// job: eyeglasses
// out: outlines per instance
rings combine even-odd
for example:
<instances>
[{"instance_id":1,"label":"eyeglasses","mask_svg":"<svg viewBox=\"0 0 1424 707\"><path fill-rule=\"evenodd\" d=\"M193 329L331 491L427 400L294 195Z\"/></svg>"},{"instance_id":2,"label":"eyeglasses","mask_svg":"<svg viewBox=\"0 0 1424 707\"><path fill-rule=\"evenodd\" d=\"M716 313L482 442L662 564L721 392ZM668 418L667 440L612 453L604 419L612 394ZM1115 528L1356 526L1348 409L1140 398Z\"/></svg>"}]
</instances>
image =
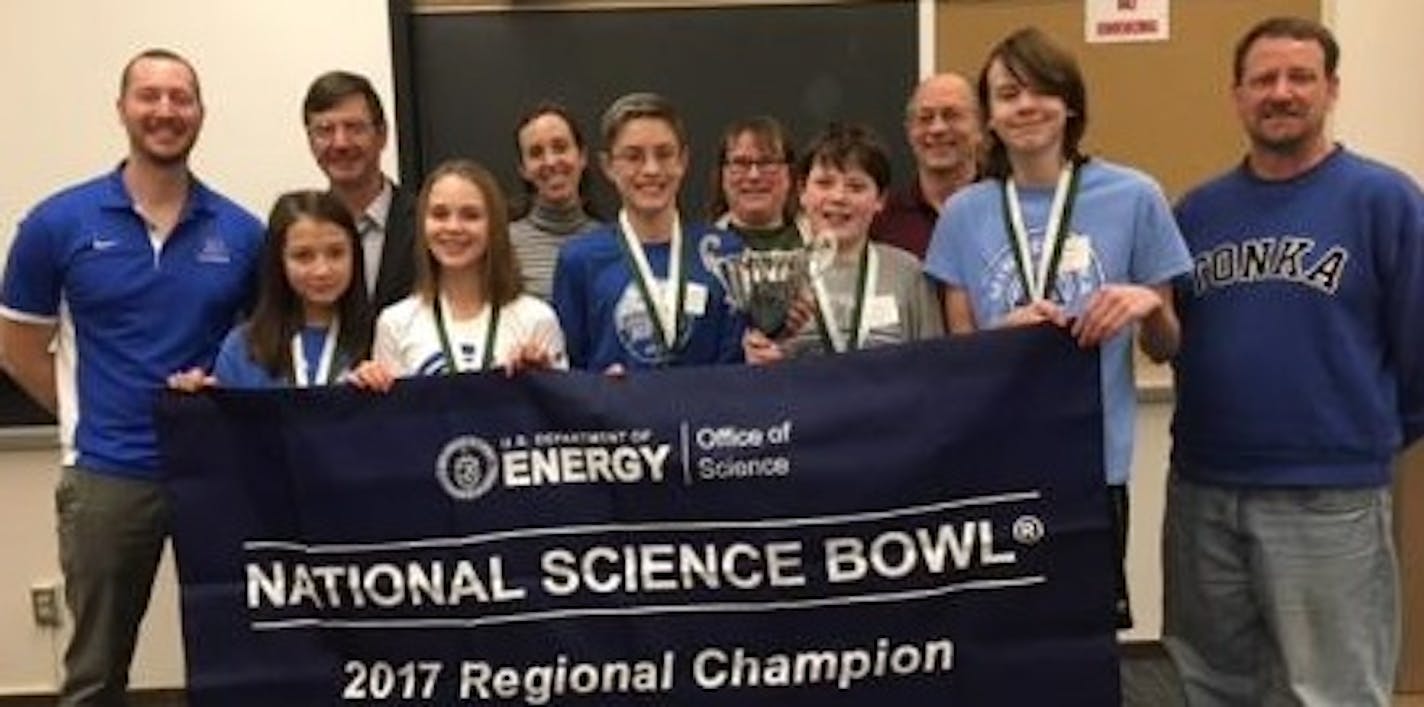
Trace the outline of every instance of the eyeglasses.
<instances>
[{"instance_id":1,"label":"eyeglasses","mask_svg":"<svg viewBox=\"0 0 1424 707\"><path fill-rule=\"evenodd\" d=\"M952 107L944 107L942 108L923 108L915 112L912 116L912 120L919 125L928 127L934 123L936 119L942 120L946 123L953 124L971 116L966 112Z\"/></svg>"},{"instance_id":2,"label":"eyeglasses","mask_svg":"<svg viewBox=\"0 0 1424 707\"><path fill-rule=\"evenodd\" d=\"M357 120L348 121L314 122L307 126L307 132L312 139L319 142L328 143L334 139L338 132L343 132L352 139L363 139L370 136L377 128L371 121Z\"/></svg>"},{"instance_id":3,"label":"eyeglasses","mask_svg":"<svg viewBox=\"0 0 1424 707\"><path fill-rule=\"evenodd\" d=\"M758 158L744 157L733 157L725 160L722 165L729 173L735 176L740 176L750 173L752 168L756 168L759 173L765 173L786 165L785 160L775 157L762 157Z\"/></svg>"}]
</instances>

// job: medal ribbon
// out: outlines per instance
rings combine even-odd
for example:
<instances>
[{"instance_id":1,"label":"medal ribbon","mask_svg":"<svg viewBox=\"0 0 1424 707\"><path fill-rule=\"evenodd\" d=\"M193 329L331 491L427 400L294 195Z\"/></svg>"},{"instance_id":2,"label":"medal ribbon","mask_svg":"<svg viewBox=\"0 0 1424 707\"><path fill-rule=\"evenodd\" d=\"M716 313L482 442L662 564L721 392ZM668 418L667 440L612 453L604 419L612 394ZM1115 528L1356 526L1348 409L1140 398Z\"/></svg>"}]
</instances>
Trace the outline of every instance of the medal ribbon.
<instances>
[{"instance_id":1,"label":"medal ribbon","mask_svg":"<svg viewBox=\"0 0 1424 707\"><path fill-rule=\"evenodd\" d=\"M1004 180L1003 191L1003 217L1026 300L1024 304L1046 298L1053 294L1058 269L1069 230L1073 205L1078 187L1079 171L1075 162L1070 161L1061 171L1056 185L1044 234L1045 240L1037 263L1031 263L1031 250L1017 189L1011 177Z\"/></svg>"},{"instance_id":2,"label":"medal ribbon","mask_svg":"<svg viewBox=\"0 0 1424 707\"><path fill-rule=\"evenodd\" d=\"M869 321L865 315L869 302L874 296L878 279L878 256L871 243L865 242L859 259L856 290L850 325L850 341L843 333L830 306L830 299L826 290L824 280L820 273L813 273L811 280L816 307L817 323L822 342L830 350L837 353L860 349L868 339Z\"/></svg>"},{"instance_id":3,"label":"medal ribbon","mask_svg":"<svg viewBox=\"0 0 1424 707\"><path fill-rule=\"evenodd\" d=\"M336 372L333 365L337 341L340 333L339 319L334 318L326 333L316 371L314 376L309 376L307 362L302 344L300 331L294 334L290 343L293 378L297 388L304 388L312 386L312 378L326 385L335 383Z\"/></svg>"},{"instance_id":4,"label":"medal ribbon","mask_svg":"<svg viewBox=\"0 0 1424 707\"><path fill-rule=\"evenodd\" d=\"M666 353L670 354L675 351L682 330L684 300L687 287L687 275L684 268L683 236L678 215L674 212L671 232L668 271L668 282L672 284L672 292L668 292L666 288L658 289L655 297L656 284L642 243L633 229L626 210L619 210L619 244L643 299L653 321L657 340Z\"/></svg>"},{"instance_id":5,"label":"medal ribbon","mask_svg":"<svg viewBox=\"0 0 1424 707\"><path fill-rule=\"evenodd\" d=\"M441 294L434 303L434 317L442 351L448 365L446 372L448 376L463 372L460 367L459 358L454 355L443 313L443 304L444 298ZM494 359L494 344L500 316L500 308L497 304L489 303L490 311L480 366L477 370L487 370L492 367Z\"/></svg>"}]
</instances>

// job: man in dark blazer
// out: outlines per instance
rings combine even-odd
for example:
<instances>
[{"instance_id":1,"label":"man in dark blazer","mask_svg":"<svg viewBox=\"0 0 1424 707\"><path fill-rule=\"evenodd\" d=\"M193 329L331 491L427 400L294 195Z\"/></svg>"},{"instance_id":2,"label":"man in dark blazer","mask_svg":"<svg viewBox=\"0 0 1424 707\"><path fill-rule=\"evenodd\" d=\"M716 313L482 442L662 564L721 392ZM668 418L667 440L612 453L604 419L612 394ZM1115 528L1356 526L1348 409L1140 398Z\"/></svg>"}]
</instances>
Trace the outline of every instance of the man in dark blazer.
<instances>
[{"instance_id":1,"label":"man in dark blazer","mask_svg":"<svg viewBox=\"0 0 1424 707\"><path fill-rule=\"evenodd\" d=\"M377 310L409 295L414 272L415 195L396 184L380 170L380 157L389 136L381 100L366 77L343 71L331 71L320 76L311 84L303 104L303 116L311 153L329 181L329 189L347 206L360 229L368 293Z\"/></svg>"}]
</instances>

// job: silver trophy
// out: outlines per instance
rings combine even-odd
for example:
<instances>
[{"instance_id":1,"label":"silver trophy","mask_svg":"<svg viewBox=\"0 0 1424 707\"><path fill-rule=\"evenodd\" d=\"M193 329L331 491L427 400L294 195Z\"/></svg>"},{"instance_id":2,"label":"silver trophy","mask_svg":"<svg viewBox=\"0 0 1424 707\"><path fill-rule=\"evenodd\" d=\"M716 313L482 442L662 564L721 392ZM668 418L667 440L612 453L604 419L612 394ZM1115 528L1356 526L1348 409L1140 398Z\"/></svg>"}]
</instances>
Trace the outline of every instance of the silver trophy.
<instances>
[{"instance_id":1,"label":"silver trophy","mask_svg":"<svg viewBox=\"0 0 1424 707\"><path fill-rule=\"evenodd\" d=\"M802 248L759 251L748 249L732 256L716 259L716 270L733 304L747 315L753 327L772 337L780 335L786 327L791 309L811 283L811 278L822 270L832 254L834 246L828 239L815 238Z\"/></svg>"}]
</instances>

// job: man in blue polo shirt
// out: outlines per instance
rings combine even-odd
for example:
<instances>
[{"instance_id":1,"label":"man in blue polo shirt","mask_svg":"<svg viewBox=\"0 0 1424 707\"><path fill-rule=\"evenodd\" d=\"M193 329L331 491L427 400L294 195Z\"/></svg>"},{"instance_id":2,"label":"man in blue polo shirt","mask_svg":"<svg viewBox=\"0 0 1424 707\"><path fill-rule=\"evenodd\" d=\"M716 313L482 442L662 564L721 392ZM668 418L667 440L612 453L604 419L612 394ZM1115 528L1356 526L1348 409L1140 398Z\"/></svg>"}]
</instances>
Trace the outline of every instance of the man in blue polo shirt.
<instances>
[{"instance_id":1,"label":"man in blue polo shirt","mask_svg":"<svg viewBox=\"0 0 1424 707\"><path fill-rule=\"evenodd\" d=\"M60 561L75 629L66 653L60 705L123 705L129 666L170 520L166 500L157 478L158 457L153 422L153 406L168 374L195 366L209 367L220 341L250 299L262 233L260 223L240 207L204 186L188 170L187 160L205 117L196 72L184 58L165 50L147 50L131 60L123 71L117 110L130 142L127 158L115 171L62 191L41 203L22 221L10 251L0 298L0 360L6 372L34 399L59 416L64 466L56 493Z\"/></svg>"}]
</instances>

